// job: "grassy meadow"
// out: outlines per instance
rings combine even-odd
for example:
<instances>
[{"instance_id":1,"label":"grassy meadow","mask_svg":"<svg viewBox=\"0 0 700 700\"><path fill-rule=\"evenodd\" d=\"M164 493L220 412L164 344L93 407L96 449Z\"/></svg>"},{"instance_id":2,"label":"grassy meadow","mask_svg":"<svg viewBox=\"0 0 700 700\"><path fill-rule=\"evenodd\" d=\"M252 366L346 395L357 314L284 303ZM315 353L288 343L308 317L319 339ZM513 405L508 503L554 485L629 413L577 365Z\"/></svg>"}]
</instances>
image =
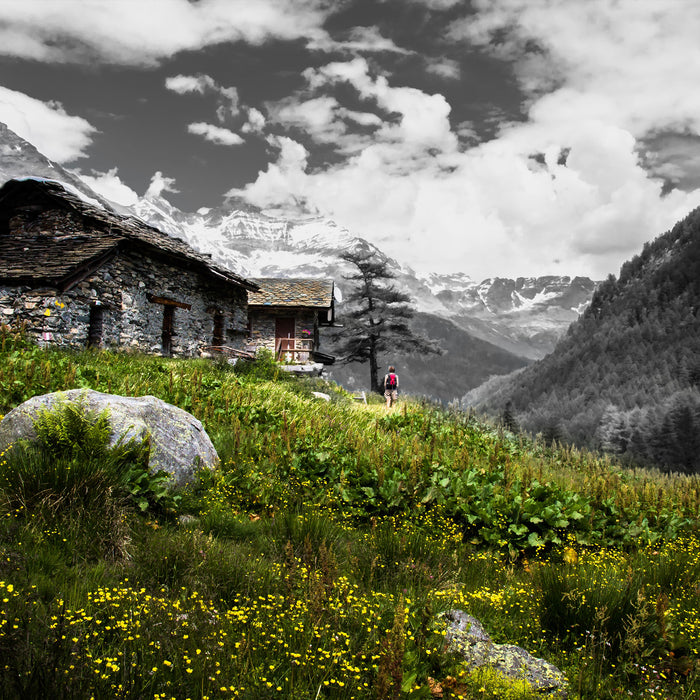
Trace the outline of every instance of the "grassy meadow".
<instances>
[{"instance_id":1,"label":"grassy meadow","mask_svg":"<svg viewBox=\"0 0 700 700\"><path fill-rule=\"evenodd\" d=\"M495 642L517 644L558 666L567 675L569 698L700 698L700 541L697 530L700 484L698 477L626 470L595 455L534 442L465 414L407 398L389 412L379 403L359 404L337 386L283 376L269 359L240 368L203 360L183 360L101 352L68 353L31 347L6 328L0 332L0 416L35 394L80 387L133 396L150 394L188 410L202 420L221 457L221 467L178 494L166 489L159 475L148 475L140 446L107 449L103 423L69 412L44 417L39 446L13 445L0 455L0 698L291 698L295 699L502 698L520 700L537 697L524 683L509 683L488 669L469 672L445 649L442 611L458 607L480 619ZM315 389L331 394L330 403L313 397Z\"/></svg>"}]
</instances>

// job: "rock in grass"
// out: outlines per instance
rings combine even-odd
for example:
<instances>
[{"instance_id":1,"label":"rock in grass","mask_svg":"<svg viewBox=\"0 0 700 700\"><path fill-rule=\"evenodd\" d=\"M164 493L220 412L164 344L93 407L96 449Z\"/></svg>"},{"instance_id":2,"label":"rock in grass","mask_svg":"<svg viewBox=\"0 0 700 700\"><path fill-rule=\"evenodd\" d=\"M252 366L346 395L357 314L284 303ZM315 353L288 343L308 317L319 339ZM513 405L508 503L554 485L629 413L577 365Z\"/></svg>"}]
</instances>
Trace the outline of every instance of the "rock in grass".
<instances>
[{"instance_id":1,"label":"rock in grass","mask_svg":"<svg viewBox=\"0 0 700 700\"><path fill-rule=\"evenodd\" d=\"M513 645L493 643L478 620L461 610L451 610L443 614L448 624L446 635L449 650L461 657L469 668L473 670L487 665L507 678L527 681L537 693L549 698L567 698L566 679L563 673L551 663L533 656L523 648Z\"/></svg>"},{"instance_id":2,"label":"rock in grass","mask_svg":"<svg viewBox=\"0 0 700 700\"><path fill-rule=\"evenodd\" d=\"M170 474L174 485L183 486L193 481L196 471L201 468L214 468L219 462L218 455L200 421L187 412L152 396L130 397L102 393L92 390L76 389L63 392L57 392L33 397L8 413L0 423L0 450L19 439L33 440L37 437L33 424L42 409L50 409L58 402L76 402L84 406L87 412L97 415L108 409L110 425L112 431L110 441L112 445L121 439L127 441L134 439L139 442L150 435L149 471L154 472L163 470Z\"/></svg>"}]
</instances>

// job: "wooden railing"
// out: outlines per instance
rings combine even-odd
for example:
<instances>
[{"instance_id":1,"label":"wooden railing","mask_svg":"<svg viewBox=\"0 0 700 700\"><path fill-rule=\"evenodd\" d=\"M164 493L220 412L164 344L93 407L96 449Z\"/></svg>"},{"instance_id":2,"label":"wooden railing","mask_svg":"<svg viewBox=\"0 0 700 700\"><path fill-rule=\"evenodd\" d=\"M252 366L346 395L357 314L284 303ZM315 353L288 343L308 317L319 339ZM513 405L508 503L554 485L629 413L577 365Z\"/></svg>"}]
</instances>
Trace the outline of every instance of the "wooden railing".
<instances>
[{"instance_id":1,"label":"wooden railing","mask_svg":"<svg viewBox=\"0 0 700 700\"><path fill-rule=\"evenodd\" d=\"M293 348L282 348L283 341L288 339L280 339L276 345L275 356L277 361L281 361L285 355L290 355L292 360L301 355L306 354L307 358L303 358L305 362L308 358L309 354L313 351L313 347L299 348L295 347ZM293 338L288 340L295 342ZM308 341L311 346L313 344L309 341Z\"/></svg>"},{"instance_id":2,"label":"wooden railing","mask_svg":"<svg viewBox=\"0 0 700 700\"><path fill-rule=\"evenodd\" d=\"M222 355L230 357L238 357L244 359L251 360L255 360L255 352L244 350L222 345L215 345L213 346L204 346L201 348L203 351Z\"/></svg>"}]
</instances>

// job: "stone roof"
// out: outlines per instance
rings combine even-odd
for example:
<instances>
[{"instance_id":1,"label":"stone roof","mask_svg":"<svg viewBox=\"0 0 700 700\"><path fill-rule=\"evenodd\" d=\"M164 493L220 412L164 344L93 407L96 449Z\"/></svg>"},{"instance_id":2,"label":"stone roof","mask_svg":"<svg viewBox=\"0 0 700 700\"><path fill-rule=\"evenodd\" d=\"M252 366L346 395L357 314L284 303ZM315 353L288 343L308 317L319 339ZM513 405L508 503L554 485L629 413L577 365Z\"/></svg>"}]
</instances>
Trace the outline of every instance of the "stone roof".
<instances>
[{"instance_id":1,"label":"stone roof","mask_svg":"<svg viewBox=\"0 0 700 700\"><path fill-rule=\"evenodd\" d=\"M251 291L257 289L256 285L227 269L213 263L210 257L199 253L186 243L167 234L134 217L128 217L84 200L55 181L31 178L7 181L0 189L0 281L22 283L65 285L81 271L97 269L101 264L122 249L142 249L179 267L197 271L203 274ZM86 224L78 228L67 225L51 231L21 230L9 236L9 218L26 211L38 211L61 210L77 214Z\"/></svg>"},{"instance_id":2,"label":"stone roof","mask_svg":"<svg viewBox=\"0 0 700 700\"><path fill-rule=\"evenodd\" d=\"M248 292L248 306L253 307L288 307L333 308L334 284L332 280L320 279L296 278L283 279L277 278L253 278L249 279L260 288L260 293Z\"/></svg>"}]
</instances>

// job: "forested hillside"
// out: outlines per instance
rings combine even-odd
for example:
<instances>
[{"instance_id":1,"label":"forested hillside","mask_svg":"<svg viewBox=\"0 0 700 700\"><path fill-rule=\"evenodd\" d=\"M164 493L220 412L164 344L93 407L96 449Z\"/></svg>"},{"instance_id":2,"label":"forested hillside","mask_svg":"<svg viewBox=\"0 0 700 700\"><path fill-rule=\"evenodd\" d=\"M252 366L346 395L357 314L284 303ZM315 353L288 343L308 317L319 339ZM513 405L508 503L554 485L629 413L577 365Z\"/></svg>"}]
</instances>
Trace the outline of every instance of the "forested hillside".
<instances>
[{"instance_id":1,"label":"forested hillside","mask_svg":"<svg viewBox=\"0 0 700 700\"><path fill-rule=\"evenodd\" d=\"M700 471L700 207L643 249L642 253L623 265L618 280L612 275L599 286L587 311L572 326L552 354L518 374L493 380L466 397L466 401L501 416L527 430L590 447L598 447L643 463L653 463L677 470Z\"/></svg>"}]
</instances>

